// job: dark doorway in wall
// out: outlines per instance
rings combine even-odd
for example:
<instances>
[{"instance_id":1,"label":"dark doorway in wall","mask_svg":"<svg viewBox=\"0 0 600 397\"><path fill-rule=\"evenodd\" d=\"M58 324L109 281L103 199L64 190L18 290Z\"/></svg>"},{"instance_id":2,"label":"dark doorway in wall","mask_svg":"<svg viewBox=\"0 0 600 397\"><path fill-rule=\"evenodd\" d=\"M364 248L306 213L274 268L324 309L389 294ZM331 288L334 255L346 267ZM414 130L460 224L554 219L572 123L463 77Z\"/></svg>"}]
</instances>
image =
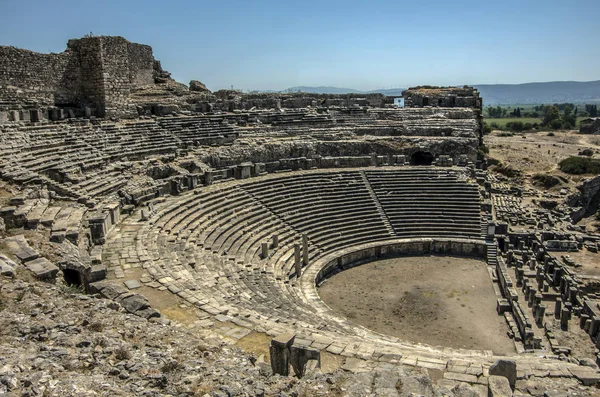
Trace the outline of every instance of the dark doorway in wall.
<instances>
[{"instance_id":1,"label":"dark doorway in wall","mask_svg":"<svg viewBox=\"0 0 600 397\"><path fill-rule=\"evenodd\" d=\"M76 270L72 269L65 269L64 271L63 269L64 279L67 285L72 286L80 286L81 284L81 279L80 272Z\"/></svg>"},{"instance_id":2,"label":"dark doorway in wall","mask_svg":"<svg viewBox=\"0 0 600 397\"><path fill-rule=\"evenodd\" d=\"M431 165L434 159L434 155L429 152L421 151L417 151L411 155L410 164L412 165L423 166L427 166Z\"/></svg>"},{"instance_id":3,"label":"dark doorway in wall","mask_svg":"<svg viewBox=\"0 0 600 397\"><path fill-rule=\"evenodd\" d=\"M423 97L423 105L421 106L429 106L429 98L427 97Z\"/></svg>"}]
</instances>

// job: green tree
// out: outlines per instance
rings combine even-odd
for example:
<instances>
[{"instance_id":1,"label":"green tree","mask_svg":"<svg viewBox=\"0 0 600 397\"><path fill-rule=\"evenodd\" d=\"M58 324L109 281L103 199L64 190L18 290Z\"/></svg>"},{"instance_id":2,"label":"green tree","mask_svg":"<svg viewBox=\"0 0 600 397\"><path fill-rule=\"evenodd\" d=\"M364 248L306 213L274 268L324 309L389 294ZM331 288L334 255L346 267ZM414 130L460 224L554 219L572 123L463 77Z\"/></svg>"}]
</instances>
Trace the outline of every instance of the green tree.
<instances>
[{"instance_id":1,"label":"green tree","mask_svg":"<svg viewBox=\"0 0 600 397\"><path fill-rule=\"evenodd\" d=\"M559 129L560 127L556 128L557 124L556 122L558 121L560 122L561 115L559 110L557 106L546 106L545 109L544 113L545 113L542 123L543 126L549 126L555 129Z\"/></svg>"},{"instance_id":2,"label":"green tree","mask_svg":"<svg viewBox=\"0 0 600 397\"><path fill-rule=\"evenodd\" d=\"M564 109L564 115L563 113L562 121L564 128L574 128L576 124L576 118L574 114L573 113L573 109L570 105L566 105Z\"/></svg>"}]
</instances>

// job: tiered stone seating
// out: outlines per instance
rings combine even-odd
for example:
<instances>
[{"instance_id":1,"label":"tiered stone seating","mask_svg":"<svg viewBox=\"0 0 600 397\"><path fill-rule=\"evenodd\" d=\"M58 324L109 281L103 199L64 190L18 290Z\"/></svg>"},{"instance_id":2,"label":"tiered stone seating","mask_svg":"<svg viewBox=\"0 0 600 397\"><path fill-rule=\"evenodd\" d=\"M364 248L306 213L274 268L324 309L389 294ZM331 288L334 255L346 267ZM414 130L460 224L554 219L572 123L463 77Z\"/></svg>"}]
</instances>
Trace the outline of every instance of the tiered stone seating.
<instances>
[{"instance_id":1,"label":"tiered stone seating","mask_svg":"<svg viewBox=\"0 0 600 397\"><path fill-rule=\"evenodd\" d=\"M311 218L314 225L324 224L311 212L320 212L322 217L330 217L330 213L344 213L348 219L357 214L340 205L342 194L352 195L346 202L348 209L353 200L364 205L365 211L370 211L381 218L386 213L365 203L370 200L375 205L376 195L369 190L366 174L356 171L310 172L282 177L273 175L258 181L234 181L188 192L168 200L160 200L155 203L153 214L148 222L140 222L138 216L127 217L110 232L102 257L112 275L124 280L128 267L144 268L140 281L148 287L166 289L211 316L201 321L208 327L219 324L221 331L242 326L244 336L251 330L275 335L293 329L300 344L348 357L386 360L393 357L403 363L442 370L464 359L480 372L495 360L491 352L452 349L415 344L370 331L313 303L319 296L311 296L307 284L314 285L316 267L308 267L300 280L284 278L285 261L271 260L277 256L284 259L291 243L299 241L301 225L305 218ZM273 250L269 258L259 256L260 243L267 240L276 231L280 237L280 247ZM277 204L291 208L304 216L294 220L274 210ZM330 251L320 249L310 240L311 256L325 261ZM330 203L314 209L301 200L302 192L301 185L308 196L315 191L321 192L311 199L315 205ZM547 361L534 368L541 371L558 371L558 360ZM439 170L438 177L469 185L456 179L456 175L444 175L446 170ZM367 172L383 179L390 176L388 171L377 170ZM313 239L322 243L328 237L306 233ZM382 220L380 227L388 232L382 239L390 239L388 229ZM404 174L409 169L398 169L391 173ZM289 180L298 176L298 188ZM520 365L530 365L526 357ZM416 177L422 170L411 170ZM425 171L431 179L436 174ZM368 175L368 180L372 183L373 175ZM277 200L276 193L281 194L281 200Z\"/></svg>"},{"instance_id":2,"label":"tiered stone seating","mask_svg":"<svg viewBox=\"0 0 600 397\"><path fill-rule=\"evenodd\" d=\"M477 185L459 180L456 172L430 168L409 168L391 171L365 171L367 178L395 232L400 237L438 237L481 238L481 221L479 195Z\"/></svg>"},{"instance_id":3,"label":"tiered stone seating","mask_svg":"<svg viewBox=\"0 0 600 397\"><path fill-rule=\"evenodd\" d=\"M242 188L251 193L277 215L300 232L307 235L310 241L323 249L334 249L342 242L346 245L351 245L355 241L366 241L390 236L385 231L382 220L362 180L359 172L341 172L339 173L325 173L302 175L296 175L243 185Z\"/></svg>"},{"instance_id":4,"label":"tiered stone seating","mask_svg":"<svg viewBox=\"0 0 600 397\"><path fill-rule=\"evenodd\" d=\"M180 140L187 145L209 145L217 143L221 144L233 141L238 136L233 126L227 123L224 123L222 119L207 117L168 117L161 118L158 122L161 127L173 134Z\"/></svg>"},{"instance_id":5,"label":"tiered stone seating","mask_svg":"<svg viewBox=\"0 0 600 397\"><path fill-rule=\"evenodd\" d=\"M272 313L282 320L286 319L292 323L303 317L308 321L308 314L302 314L302 310L289 310L297 305L282 294L273 294L273 281L277 276L277 269L269 267L267 259L260 256L261 242L270 240L271 235L292 230L263 205L237 185L233 185L199 194L189 194L157 212L153 228L162 231L158 235L147 231L143 238L150 257L170 259L155 271L171 275L176 274L181 283L181 289L192 280L202 280L204 291L194 291L197 301L214 308L225 307L233 302L239 307L245 307ZM278 302L273 302L273 296L278 296ZM213 297L226 297L222 301ZM273 303L280 308L273 309ZM310 316L315 317L310 308Z\"/></svg>"},{"instance_id":6,"label":"tiered stone seating","mask_svg":"<svg viewBox=\"0 0 600 397\"><path fill-rule=\"evenodd\" d=\"M39 123L25 126L13 125L2 126L0 133L0 173L3 178L20 183L37 182L47 183L51 188L71 197L93 197L104 196L117 190L128 181L114 169L105 169L117 161L142 159L154 155L175 153L177 149L192 144L225 144L233 141L238 135L234 127L223 122L223 118L199 117L174 117L156 120L141 120L125 123L105 123L94 125L88 122Z\"/></svg>"}]
</instances>

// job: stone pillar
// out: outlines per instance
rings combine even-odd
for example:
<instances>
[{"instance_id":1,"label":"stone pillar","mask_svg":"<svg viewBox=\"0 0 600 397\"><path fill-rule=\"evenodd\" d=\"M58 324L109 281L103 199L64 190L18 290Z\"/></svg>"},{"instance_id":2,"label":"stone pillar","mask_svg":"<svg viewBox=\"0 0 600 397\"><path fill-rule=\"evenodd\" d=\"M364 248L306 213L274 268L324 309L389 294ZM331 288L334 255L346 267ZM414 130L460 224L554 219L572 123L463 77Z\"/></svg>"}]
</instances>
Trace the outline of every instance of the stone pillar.
<instances>
[{"instance_id":1,"label":"stone pillar","mask_svg":"<svg viewBox=\"0 0 600 397\"><path fill-rule=\"evenodd\" d=\"M188 178L188 189L190 189L191 190L196 188L198 184L198 175L194 174L190 174Z\"/></svg>"},{"instance_id":2,"label":"stone pillar","mask_svg":"<svg viewBox=\"0 0 600 397\"><path fill-rule=\"evenodd\" d=\"M585 322L584 326L583 328L586 333L589 333L592 321L588 318Z\"/></svg>"},{"instance_id":3,"label":"stone pillar","mask_svg":"<svg viewBox=\"0 0 600 397\"><path fill-rule=\"evenodd\" d=\"M262 242L261 245L261 249L262 257L264 258L268 258L269 254L269 247L267 242Z\"/></svg>"},{"instance_id":4,"label":"stone pillar","mask_svg":"<svg viewBox=\"0 0 600 397\"><path fill-rule=\"evenodd\" d=\"M306 366L309 360L317 360L316 368L320 368L320 351L316 349L309 347L296 345L292 345L290 351L291 351L290 358L290 364L291 364L296 376L300 378L304 375Z\"/></svg>"},{"instance_id":5,"label":"stone pillar","mask_svg":"<svg viewBox=\"0 0 600 397\"><path fill-rule=\"evenodd\" d=\"M572 302L570 303L575 304L577 299L577 292L578 292L576 287L570 287L568 291L569 293L569 302Z\"/></svg>"},{"instance_id":6,"label":"stone pillar","mask_svg":"<svg viewBox=\"0 0 600 397\"><path fill-rule=\"evenodd\" d=\"M289 375L289 367L290 349L295 339L295 335L292 333L285 333L279 335L271 340L270 347L270 356L271 366L273 373L285 376Z\"/></svg>"},{"instance_id":7,"label":"stone pillar","mask_svg":"<svg viewBox=\"0 0 600 397\"><path fill-rule=\"evenodd\" d=\"M539 305L536 312L536 322L539 327L542 327L544 322L544 318L546 307L545 305Z\"/></svg>"},{"instance_id":8,"label":"stone pillar","mask_svg":"<svg viewBox=\"0 0 600 397\"><path fill-rule=\"evenodd\" d=\"M273 234L272 237L272 248L274 249L278 247L279 243L279 241L278 234Z\"/></svg>"},{"instance_id":9,"label":"stone pillar","mask_svg":"<svg viewBox=\"0 0 600 397\"><path fill-rule=\"evenodd\" d=\"M569 315L568 314L568 319L570 320L572 315L573 309L573 307L571 303L567 302L564 305L564 309L565 307L568 311Z\"/></svg>"},{"instance_id":10,"label":"stone pillar","mask_svg":"<svg viewBox=\"0 0 600 397\"><path fill-rule=\"evenodd\" d=\"M88 222L90 230L92 241L95 245L100 245L104 244L106 240L107 228L107 222L109 215L107 212L100 212L93 214L88 217Z\"/></svg>"},{"instance_id":11,"label":"stone pillar","mask_svg":"<svg viewBox=\"0 0 600 397\"><path fill-rule=\"evenodd\" d=\"M303 235L302 237L303 253L303 265L306 266L308 265L309 261L309 256L308 239L306 235Z\"/></svg>"},{"instance_id":12,"label":"stone pillar","mask_svg":"<svg viewBox=\"0 0 600 397\"><path fill-rule=\"evenodd\" d=\"M586 321L591 317L589 316L584 314L580 316L580 318L579 325L581 329L583 329Z\"/></svg>"},{"instance_id":13,"label":"stone pillar","mask_svg":"<svg viewBox=\"0 0 600 397\"><path fill-rule=\"evenodd\" d=\"M562 279L561 277L562 275L562 269L558 266L557 265L554 269L553 278L552 277L553 283L553 285L556 286L560 284Z\"/></svg>"},{"instance_id":14,"label":"stone pillar","mask_svg":"<svg viewBox=\"0 0 600 397\"><path fill-rule=\"evenodd\" d=\"M537 292L534 295L534 306L538 306L538 307L542 304L543 296L541 293Z\"/></svg>"},{"instance_id":15,"label":"stone pillar","mask_svg":"<svg viewBox=\"0 0 600 397\"><path fill-rule=\"evenodd\" d=\"M600 329L600 317L596 316L594 316L591 320L591 325L589 330L589 334L591 337L595 337Z\"/></svg>"},{"instance_id":16,"label":"stone pillar","mask_svg":"<svg viewBox=\"0 0 600 397\"><path fill-rule=\"evenodd\" d=\"M295 265L296 275L299 278L301 275L302 270L301 259L301 249L300 244L296 243L294 245L294 261Z\"/></svg>"},{"instance_id":17,"label":"stone pillar","mask_svg":"<svg viewBox=\"0 0 600 397\"><path fill-rule=\"evenodd\" d=\"M570 314L569 310L565 307L563 307L561 311L560 319L561 329L565 331L569 330L568 329L568 323Z\"/></svg>"},{"instance_id":18,"label":"stone pillar","mask_svg":"<svg viewBox=\"0 0 600 397\"><path fill-rule=\"evenodd\" d=\"M31 120L31 115L29 110L21 110L20 113L20 119L21 121L30 122Z\"/></svg>"},{"instance_id":19,"label":"stone pillar","mask_svg":"<svg viewBox=\"0 0 600 397\"><path fill-rule=\"evenodd\" d=\"M555 307L554 312L556 320L557 319L559 319L561 314L562 308L562 302L561 298L557 297L555 303Z\"/></svg>"},{"instance_id":20,"label":"stone pillar","mask_svg":"<svg viewBox=\"0 0 600 397\"><path fill-rule=\"evenodd\" d=\"M205 183L203 183L207 186L212 184L214 179L213 176L212 172L208 171L204 174L205 179Z\"/></svg>"}]
</instances>

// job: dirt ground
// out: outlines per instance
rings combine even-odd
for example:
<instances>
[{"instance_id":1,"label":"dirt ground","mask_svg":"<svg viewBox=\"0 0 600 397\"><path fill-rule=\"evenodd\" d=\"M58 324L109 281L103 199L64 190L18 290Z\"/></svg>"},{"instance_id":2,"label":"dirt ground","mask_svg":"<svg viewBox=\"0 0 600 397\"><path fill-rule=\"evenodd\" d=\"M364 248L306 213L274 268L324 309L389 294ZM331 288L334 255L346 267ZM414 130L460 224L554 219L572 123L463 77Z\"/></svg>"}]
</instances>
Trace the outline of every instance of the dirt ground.
<instances>
[{"instance_id":1,"label":"dirt ground","mask_svg":"<svg viewBox=\"0 0 600 397\"><path fill-rule=\"evenodd\" d=\"M558 171L558 162L570 156L577 156L580 150L587 148L592 148L598 152L600 148L600 137L596 135L587 135L579 134L573 131L560 131L552 132L553 136L548 136L549 132L542 132L515 134L511 136L500 136L501 131L494 131L493 133L484 137L484 143L490 148L490 157L523 171L527 176L540 172ZM580 179L583 177L571 176L575 179Z\"/></svg>"},{"instance_id":2,"label":"dirt ground","mask_svg":"<svg viewBox=\"0 0 600 397\"><path fill-rule=\"evenodd\" d=\"M351 321L381 333L395 336L408 341L455 348L490 350L499 355L515 353L514 342L507 337L507 327L503 317L496 315L496 298L486 265L483 261L471 258L426 256L387 259L373 262L341 272L324 283L319 290L320 298L333 309L342 313Z\"/></svg>"}]
</instances>

